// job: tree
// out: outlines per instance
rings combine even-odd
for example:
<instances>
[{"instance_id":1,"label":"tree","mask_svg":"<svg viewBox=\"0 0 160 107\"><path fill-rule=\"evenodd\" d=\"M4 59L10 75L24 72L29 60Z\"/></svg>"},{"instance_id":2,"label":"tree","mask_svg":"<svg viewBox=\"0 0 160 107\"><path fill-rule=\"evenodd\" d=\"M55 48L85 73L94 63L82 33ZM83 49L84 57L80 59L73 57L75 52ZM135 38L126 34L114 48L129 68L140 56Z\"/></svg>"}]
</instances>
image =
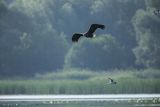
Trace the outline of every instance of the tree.
<instances>
[{"instance_id":1,"label":"tree","mask_svg":"<svg viewBox=\"0 0 160 107\"><path fill-rule=\"evenodd\" d=\"M147 8L151 8L160 9L160 1L158 0L147 0L145 1L146 5Z\"/></svg>"},{"instance_id":2,"label":"tree","mask_svg":"<svg viewBox=\"0 0 160 107\"><path fill-rule=\"evenodd\" d=\"M160 29L159 31L160 25L160 20L159 16L157 16L153 14L148 11L142 10L138 10L135 15L133 19L133 23L136 33L136 38L138 45L134 50L135 55L137 60L137 63L140 64L144 65L146 67L160 68L160 56L159 58L160 51L160 47L159 49L160 43Z\"/></svg>"},{"instance_id":3,"label":"tree","mask_svg":"<svg viewBox=\"0 0 160 107\"><path fill-rule=\"evenodd\" d=\"M125 60L125 53L122 48L113 36L107 35L99 35L101 36L91 39L81 39L78 44L74 44L66 56L65 63L65 67L68 68L81 68L95 70L104 70L118 68L122 68L127 66L127 64Z\"/></svg>"},{"instance_id":4,"label":"tree","mask_svg":"<svg viewBox=\"0 0 160 107\"><path fill-rule=\"evenodd\" d=\"M21 11L20 12L17 8L13 8L12 6L10 7L4 7L3 11L5 10L4 14L0 18L0 31L1 29L0 36L0 73L4 75L33 75L38 72L50 71L60 69L64 68L63 67L64 61L64 57L69 47L69 46L65 38L65 34L61 33L57 33L52 27L52 26L48 21L43 23L40 23L40 19L38 22L37 20L39 16L37 18L36 16L32 17L28 15L25 11L28 9ZM40 12L36 14L41 14Z\"/></svg>"},{"instance_id":5,"label":"tree","mask_svg":"<svg viewBox=\"0 0 160 107\"><path fill-rule=\"evenodd\" d=\"M131 20L137 9L141 8L143 9L145 8L145 4L144 0L138 1L140 0L123 0L125 1L119 0L77 0L76 2L72 0L62 0L58 1L54 0L27 0L29 1L23 0L15 0L12 4L12 8L16 8L17 10L22 12L24 13L28 16L34 19L34 23L44 25L44 27L46 23L50 23L50 24L55 31L59 34L63 31L66 36L67 42L71 43L71 38L74 32L79 32L79 31L83 32L93 23L101 23L105 24L107 28L104 32L104 34L110 34L114 36L126 53L128 53L125 59L130 65L128 66L134 66L135 58L133 53L132 50L136 45L135 34L132 24ZM96 33L99 34L99 32Z\"/></svg>"}]
</instances>

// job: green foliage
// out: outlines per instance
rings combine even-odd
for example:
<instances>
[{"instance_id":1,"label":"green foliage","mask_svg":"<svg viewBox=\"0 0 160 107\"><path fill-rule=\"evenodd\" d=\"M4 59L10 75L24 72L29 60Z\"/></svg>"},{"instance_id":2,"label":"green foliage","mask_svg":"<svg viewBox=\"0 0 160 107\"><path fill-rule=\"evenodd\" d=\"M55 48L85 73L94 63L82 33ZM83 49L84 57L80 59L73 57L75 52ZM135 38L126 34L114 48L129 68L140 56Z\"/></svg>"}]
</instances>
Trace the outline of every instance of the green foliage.
<instances>
[{"instance_id":1,"label":"green foliage","mask_svg":"<svg viewBox=\"0 0 160 107\"><path fill-rule=\"evenodd\" d=\"M83 72L77 74L78 71L75 70L71 71L66 71L54 73L53 78L47 76L49 75L49 74L42 76L36 77L35 79L19 80L13 79L15 80L0 80L0 94L101 94L130 93L159 93L160 87L159 88L160 83L160 79L159 78L155 78L151 75L149 78L148 73L145 78L141 78L140 75L144 75L146 71L150 74L154 74L155 73L153 69L149 69L140 72L136 70L127 71L118 71L114 73L109 72L105 72L97 73L89 71L81 71ZM108 77L110 77L114 79L117 83L116 85L110 84L108 84ZM88 78L83 78L79 79L79 74L81 74L80 78L81 77L85 77L88 76ZM56 74L59 78L54 77ZM72 73L74 74L72 76L71 72ZM160 77L160 74L156 75L158 76L159 75ZM73 78L73 76L75 77L77 78Z\"/></svg>"},{"instance_id":2,"label":"green foliage","mask_svg":"<svg viewBox=\"0 0 160 107\"><path fill-rule=\"evenodd\" d=\"M95 70L102 70L116 68L121 68L126 67L126 62L124 61L125 57L125 54L122 47L120 47L120 46L113 36L107 35L100 35L100 36L95 38L92 40L85 39L81 40L78 44L76 44L71 48L66 56L65 63L65 67L68 68L73 67L79 68L83 68Z\"/></svg>"},{"instance_id":3,"label":"green foliage","mask_svg":"<svg viewBox=\"0 0 160 107\"><path fill-rule=\"evenodd\" d=\"M135 17L133 19L133 23L136 33L136 37L138 45L134 50L135 55L137 59L137 63L140 64L141 64L147 67L159 68L160 66L160 58L159 56L160 52L159 48L160 44L160 39L159 35L160 33L159 29L160 25L160 18L157 16L152 14L147 11L142 10L138 10L136 13Z\"/></svg>"},{"instance_id":4,"label":"green foliage","mask_svg":"<svg viewBox=\"0 0 160 107\"><path fill-rule=\"evenodd\" d=\"M149 5L145 5L145 0L138 1L140 0L114 0L76 0L78 1L70 0L2 0L0 2L0 74L4 76L5 75L13 76L14 75L32 75L39 73L55 71L58 69L63 69L63 66L68 67L90 69L95 70L102 70L120 68L126 68L135 67L135 54L138 62L148 67L155 67L159 66L159 60L158 56L159 52L157 47L159 46L158 39L159 29L156 29L160 26L154 23L160 22L157 16L150 17L152 16L147 13L143 16L138 15L136 14L141 14L136 10L148 8L150 4L152 5L151 7L157 8L158 2L157 0L153 1L146 1ZM81 40L76 46L75 44L70 48L71 39L73 32L84 32L88 28L91 23L101 23L106 25L106 29L102 31L104 35L100 35L98 30L96 31L97 35L103 36L101 37L97 37L91 40ZM144 32L149 32L142 35L147 35L143 43L139 41L141 41L137 35L137 42L134 36ZM141 19L134 18L136 24L133 29L131 20L136 13L135 17L141 16ZM145 28L149 25L156 25L150 30ZM133 54L132 50L137 43L138 45ZM109 34L113 36L105 37ZM153 38L149 35L154 35ZM137 29L135 33L134 28ZM155 59L151 57L156 56ZM146 14L147 18L144 18ZM150 53L153 49L153 51L150 55ZM145 54L149 52L149 55ZM153 41L155 43L152 45Z\"/></svg>"},{"instance_id":5,"label":"green foliage","mask_svg":"<svg viewBox=\"0 0 160 107\"><path fill-rule=\"evenodd\" d=\"M151 8L160 9L160 1L158 0L145 0L147 7Z\"/></svg>"},{"instance_id":6,"label":"green foliage","mask_svg":"<svg viewBox=\"0 0 160 107\"><path fill-rule=\"evenodd\" d=\"M70 69L66 70L60 71L50 73L49 71L49 73L41 74L36 74L35 77L37 79L42 79L49 80L47 79L55 80L64 79L68 80L66 79L70 79L73 80L71 79L76 80L74 79L79 80L84 80L92 78L90 77L94 78L92 77L96 77L99 76L97 75L102 76L98 74L100 73L95 73L97 72L93 73L92 71L86 70L88 71L81 69Z\"/></svg>"},{"instance_id":7,"label":"green foliage","mask_svg":"<svg viewBox=\"0 0 160 107\"><path fill-rule=\"evenodd\" d=\"M156 78L154 79L158 78L157 79L160 77L160 73L159 69L148 69L146 70L142 71L144 70L140 71L136 71L135 74L135 76L139 78Z\"/></svg>"},{"instance_id":8,"label":"green foliage","mask_svg":"<svg viewBox=\"0 0 160 107\"><path fill-rule=\"evenodd\" d=\"M2 16L5 15L7 11L7 7L5 5L4 1L2 0L0 2L0 18L4 17Z\"/></svg>"},{"instance_id":9,"label":"green foliage","mask_svg":"<svg viewBox=\"0 0 160 107\"><path fill-rule=\"evenodd\" d=\"M66 40L65 35L64 33L57 33L49 22L40 23L37 18L39 17L33 17L25 12L25 9L27 12L28 8L25 8L21 10L20 7L15 8L16 6L20 6L19 3L26 2L24 1L18 1L16 2L12 2L10 7L4 7L7 6L2 3L0 3L0 8L4 8L0 10L1 11L3 11L2 17L0 17L0 73L3 75L32 75L36 73L37 72L41 72L59 69L63 67L64 61L64 57L69 47L69 45ZM41 15L41 12L36 13ZM31 4L31 0L30 2L26 1ZM18 3L19 4L14 4L14 3ZM21 9L24 5L20 5L22 6Z\"/></svg>"}]
</instances>

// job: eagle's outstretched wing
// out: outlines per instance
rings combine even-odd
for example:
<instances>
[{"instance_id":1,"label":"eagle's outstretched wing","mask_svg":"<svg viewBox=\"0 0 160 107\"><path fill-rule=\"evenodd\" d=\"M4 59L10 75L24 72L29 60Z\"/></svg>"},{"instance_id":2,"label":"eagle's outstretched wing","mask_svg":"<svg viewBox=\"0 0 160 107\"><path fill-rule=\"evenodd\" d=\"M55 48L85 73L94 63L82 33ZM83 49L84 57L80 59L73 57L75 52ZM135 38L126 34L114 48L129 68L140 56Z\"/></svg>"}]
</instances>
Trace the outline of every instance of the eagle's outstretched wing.
<instances>
[{"instance_id":1,"label":"eagle's outstretched wing","mask_svg":"<svg viewBox=\"0 0 160 107\"><path fill-rule=\"evenodd\" d=\"M105 27L105 25L99 24L92 24L89 29L87 33L92 34L94 33L97 28L99 28L104 29Z\"/></svg>"},{"instance_id":2,"label":"eagle's outstretched wing","mask_svg":"<svg viewBox=\"0 0 160 107\"><path fill-rule=\"evenodd\" d=\"M83 34L77 33L73 34L72 38L72 42L78 42L78 41L81 36L92 37L93 37L93 34L97 28L104 29L105 27L105 25L99 24L92 24L89 29L88 32L87 32Z\"/></svg>"},{"instance_id":3,"label":"eagle's outstretched wing","mask_svg":"<svg viewBox=\"0 0 160 107\"><path fill-rule=\"evenodd\" d=\"M73 34L72 38L72 42L78 42L78 39L82 36L84 35L77 33L76 33L74 34Z\"/></svg>"}]
</instances>

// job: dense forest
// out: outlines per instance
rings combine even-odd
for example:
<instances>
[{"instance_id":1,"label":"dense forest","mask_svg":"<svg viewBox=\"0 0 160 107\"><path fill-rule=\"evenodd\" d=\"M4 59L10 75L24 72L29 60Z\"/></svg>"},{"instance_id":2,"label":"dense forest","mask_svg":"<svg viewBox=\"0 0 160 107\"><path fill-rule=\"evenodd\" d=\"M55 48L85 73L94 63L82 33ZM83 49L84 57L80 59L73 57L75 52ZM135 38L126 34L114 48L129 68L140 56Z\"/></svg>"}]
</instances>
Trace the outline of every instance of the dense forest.
<instances>
[{"instance_id":1,"label":"dense forest","mask_svg":"<svg viewBox=\"0 0 160 107\"><path fill-rule=\"evenodd\" d=\"M113 69L128 69L133 68L133 69L156 68L156 69L160 68L160 18L160 14L153 14L156 10L160 9L160 0L0 0L0 76L9 76L26 75L31 76L37 73L54 72L58 71L60 69L68 69L72 68L81 69L87 69L95 71L101 71ZM74 32L85 32L93 22L103 24L107 27L104 31L97 30L95 38L91 39L81 38L78 43L72 43L71 38Z\"/></svg>"}]
</instances>

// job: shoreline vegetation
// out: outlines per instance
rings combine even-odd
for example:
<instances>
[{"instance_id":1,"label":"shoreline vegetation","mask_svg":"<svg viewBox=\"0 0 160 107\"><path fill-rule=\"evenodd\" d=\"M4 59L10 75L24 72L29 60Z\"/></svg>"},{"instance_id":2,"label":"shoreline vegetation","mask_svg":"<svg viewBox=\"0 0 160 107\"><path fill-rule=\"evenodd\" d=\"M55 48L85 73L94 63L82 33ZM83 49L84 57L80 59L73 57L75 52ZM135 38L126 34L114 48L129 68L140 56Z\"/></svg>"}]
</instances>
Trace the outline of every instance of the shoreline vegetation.
<instances>
[{"instance_id":1,"label":"shoreline vegetation","mask_svg":"<svg viewBox=\"0 0 160 107\"><path fill-rule=\"evenodd\" d=\"M27 78L23 79L22 77L20 78L17 77L9 79L1 79L0 82L0 95L15 94L122 94L147 93L160 93L160 70L155 69L135 70L121 70L105 71L97 72L86 70L81 70L74 69L70 70L66 70L57 72L42 74L37 74L33 77L31 78ZM108 84L108 79L109 77L113 78L117 83L118 84Z\"/></svg>"}]
</instances>

